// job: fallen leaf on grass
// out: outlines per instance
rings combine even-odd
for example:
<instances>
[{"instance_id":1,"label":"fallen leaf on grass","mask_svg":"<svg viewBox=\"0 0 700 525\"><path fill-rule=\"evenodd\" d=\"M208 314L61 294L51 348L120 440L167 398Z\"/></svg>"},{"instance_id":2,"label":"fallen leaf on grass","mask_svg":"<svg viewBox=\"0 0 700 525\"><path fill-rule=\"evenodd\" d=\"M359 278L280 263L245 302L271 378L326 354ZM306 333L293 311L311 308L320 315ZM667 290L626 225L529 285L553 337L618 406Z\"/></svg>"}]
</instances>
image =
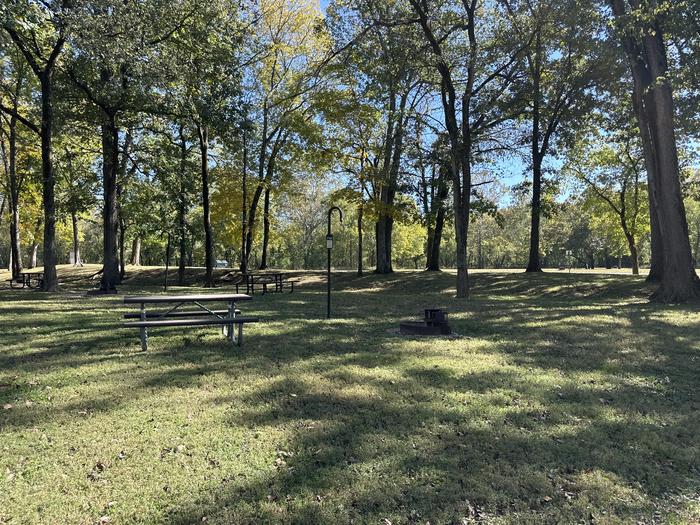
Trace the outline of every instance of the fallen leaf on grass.
<instances>
[{"instance_id":1,"label":"fallen leaf on grass","mask_svg":"<svg viewBox=\"0 0 700 525\"><path fill-rule=\"evenodd\" d=\"M102 462L98 461L95 465L91 471L87 476L90 481L97 481L101 479L101 475L104 471L106 467Z\"/></svg>"}]
</instances>

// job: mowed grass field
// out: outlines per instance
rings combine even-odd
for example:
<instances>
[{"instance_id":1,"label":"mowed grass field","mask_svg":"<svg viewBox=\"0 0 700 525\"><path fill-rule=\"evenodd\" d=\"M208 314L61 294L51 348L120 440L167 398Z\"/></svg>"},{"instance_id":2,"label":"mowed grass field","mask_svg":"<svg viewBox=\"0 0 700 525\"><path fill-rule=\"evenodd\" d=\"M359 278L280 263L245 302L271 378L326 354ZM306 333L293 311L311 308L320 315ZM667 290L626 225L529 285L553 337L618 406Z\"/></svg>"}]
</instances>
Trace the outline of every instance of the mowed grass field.
<instances>
[{"instance_id":1,"label":"mowed grass field","mask_svg":"<svg viewBox=\"0 0 700 525\"><path fill-rule=\"evenodd\" d=\"M453 299L454 275L403 271L389 277L340 275L335 279L334 319L325 321L325 288L321 275L307 275L294 294L257 296L241 306L245 314L261 316L261 323L247 327L244 347L232 347L212 328L151 330L149 352L140 351L137 331L120 328L125 307L118 296L86 296L95 268L60 268L62 291L54 294L0 288L0 524L191 524L289 524L636 523L700 523L700 305L664 306L649 304L643 279L621 274L480 272L473 277L473 296L468 302ZM405 338L395 333L399 320L419 317L424 307L447 307L456 338ZM119 294L160 293L162 269L131 270ZM194 286L169 292L199 292Z\"/></svg>"}]
</instances>

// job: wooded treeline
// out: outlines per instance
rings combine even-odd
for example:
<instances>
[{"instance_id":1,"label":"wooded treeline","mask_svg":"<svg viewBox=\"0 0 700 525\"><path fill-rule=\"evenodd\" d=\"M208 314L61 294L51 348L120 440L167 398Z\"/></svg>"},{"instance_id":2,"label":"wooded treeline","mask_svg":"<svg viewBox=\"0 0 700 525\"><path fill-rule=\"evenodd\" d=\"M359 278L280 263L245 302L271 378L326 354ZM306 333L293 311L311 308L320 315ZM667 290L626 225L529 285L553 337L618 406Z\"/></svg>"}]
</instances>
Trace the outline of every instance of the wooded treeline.
<instances>
[{"instance_id":1,"label":"wooded treeline","mask_svg":"<svg viewBox=\"0 0 700 525\"><path fill-rule=\"evenodd\" d=\"M0 197L0 254L15 278L24 266L44 265L46 291L57 289L56 263L102 262L101 291L115 291L130 264L162 264L166 243L172 250L182 284L187 266L206 266L206 286L213 286L217 259L244 270L271 266L316 267L322 263L325 211L335 202L346 210L346 222L336 237L336 263L388 274L397 266L434 269L457 267L456 295L469 296L469 267L520 267L534 272L549 267L626 265L638 274L641 263L650 265L649 279L659 283L654 299L668 303L700 296L696 266L700 244L700 183L695 155L699 125L699 1L641 0L335 0L322 7L310 0L207 1L191 0L9 0L0 6L0 149L3 175Z\"/></svg>"}]
</instances>

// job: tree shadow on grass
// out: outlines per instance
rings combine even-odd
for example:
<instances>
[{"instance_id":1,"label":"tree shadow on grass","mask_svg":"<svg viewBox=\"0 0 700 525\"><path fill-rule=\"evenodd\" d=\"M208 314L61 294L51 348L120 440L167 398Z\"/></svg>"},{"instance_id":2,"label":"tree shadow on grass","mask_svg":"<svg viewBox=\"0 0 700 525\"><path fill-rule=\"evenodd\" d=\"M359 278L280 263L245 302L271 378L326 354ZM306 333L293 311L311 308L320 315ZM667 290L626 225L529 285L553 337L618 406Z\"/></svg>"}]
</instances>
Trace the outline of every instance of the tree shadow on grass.
<instances>
[{"instance_id":1,"label":"tree shadow on grass","mask_svg":"<svg viewBox=\"0 0 700 525\"><path fill-rule=\"evenodd\" d=\"M473 302L458 304L445 291L453 276L437 275L426 284L417 277L384 283L381 293L358 293L350 281L337 297L338 307L349 319L326 322L312 318L323 298L320 285L294 295L257 297L249 309L271 320L252 329L242 350L215 338L210 330L155 332L148 354L132 352L138 345L135 331L115 330L125 310L105 300L73 305L27 304L11 330L0 331L11 339L0 357L1 370L23 374L18 391L1 401L32 394L28 380L46 376L68 388L85 381L96 384L82 399L64 401L54 408L35 407L3 414L3 429L21 429L51 423L72 424L78 412L116 416L119 409L179 390L206 387L206 378L223 376L234 382L244 374L265 379L252 390L210 396L208 404L226 409L218 426L280 435L277 452L256 476L221 471L221 482L174 502L164 521L174 524L200 522L203 516L220 523L375 523L386 517L395 523L451 523L463 518L486 519L501 517L509 521L574 522L594 516L654 518L654 513L672 506L672 495L694 494L698 489L698 400L695 326L666 321L665 314L694 315L692 308L667 309L643 304L621 304L615 293L595 289L584 297L551 290L552 282L538 279L519 289L521 276L477 276ZM390 335L385 329L430 303L448 306L455 330L471 337L435 346ZM473 373L461 373L448 366L450 359L499 359L501 364ZM75 310L76 308L112 308L94 316ZM78 370L53 379L56 370ZM430 360L442 357L444 365L429 365Z\"/></svg>"},{"instance_id":2,"label":"tree shadow on grass","mask_svg":"<svg viewBox=\"0 0 700 525\"><path fill-rule=\"evenodd\" d=\"M577 520L603 510L611 515L652 517L659 501L671 494L697 491L697 454L684 449L692 440L698 426L691 413L679 414L674 425L662 426L604 414L611 409L594 404L577 414L578 405L524 385L521 377L501 373L454 379L436 372L410 371L401 383L375 383L368 394L329 391L291 378L276 382L246 398L245 408L228 423L234 426L248 426L265 433L265 428L292 428L288 441L279 445L283 451L257 481L245 481L197 496L190 507L173 509L168 524L196 523L206 516L210 521L225 523L333 523L348 522L373 523L385 518L398 523L455 523L466 517L528 517L546 521ZM504 410L493 410L489 396L509 384L522 399L547 405L552 413L544 417L518 405ZM476 392L488 399L459 408L438 403L441 393L451 391ZM587 423L572 430L561 420L585 416Z\"/></svg>"}]
</instances>

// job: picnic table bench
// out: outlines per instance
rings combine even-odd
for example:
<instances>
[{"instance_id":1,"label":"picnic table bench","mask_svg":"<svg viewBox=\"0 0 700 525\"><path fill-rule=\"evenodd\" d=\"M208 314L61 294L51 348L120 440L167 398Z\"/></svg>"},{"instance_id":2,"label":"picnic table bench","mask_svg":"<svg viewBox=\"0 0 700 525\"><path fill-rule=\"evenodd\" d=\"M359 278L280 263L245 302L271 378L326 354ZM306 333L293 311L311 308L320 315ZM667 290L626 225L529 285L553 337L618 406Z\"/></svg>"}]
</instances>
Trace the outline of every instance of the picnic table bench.
<instances>
[{"instance_id":1,"label":"picnic table bench","mask_svg":"<svg viewBox=\"0 0 700 525\"><path fill-rule=\"evenodd\" d=\"M128 313L123 316L127 319L139 318L138 321L124 322L123 326L127 328L139 328L142 350L146 351L148 347L148 328L187 326L221 326L223 334L240 347L243 342L243 325L247 323L258 322L258 317L244 316L239 315L241 311L235 307L237 302L251 300L252 296L244 294L187 294L178 295L125 296L123 300L124 304L140 304L140 311L136 313ZM147 305L166 304L175 305L164 311L147 311ZM211 309L204 305L211 302L227 303L227 309ZM197 309L179 310L182 305L194 305Z\"/></svg>"},{"instance_id":2,"label":"picnic table bench","mask_svg":"<svg viewBox=\"0 0 700 525\"><path fill-rule=\"evenodd\" d=\"M24 271L19 274L20 275L19 279L9 279L8 281L10 284L11 288L15 288L15 285L20 285L21 283L21 288L30 288L39 287L43 284L44 272L34 272ZM32 286L32 278L35 282L36 285Z\"/></svg>"}]
</instances>

